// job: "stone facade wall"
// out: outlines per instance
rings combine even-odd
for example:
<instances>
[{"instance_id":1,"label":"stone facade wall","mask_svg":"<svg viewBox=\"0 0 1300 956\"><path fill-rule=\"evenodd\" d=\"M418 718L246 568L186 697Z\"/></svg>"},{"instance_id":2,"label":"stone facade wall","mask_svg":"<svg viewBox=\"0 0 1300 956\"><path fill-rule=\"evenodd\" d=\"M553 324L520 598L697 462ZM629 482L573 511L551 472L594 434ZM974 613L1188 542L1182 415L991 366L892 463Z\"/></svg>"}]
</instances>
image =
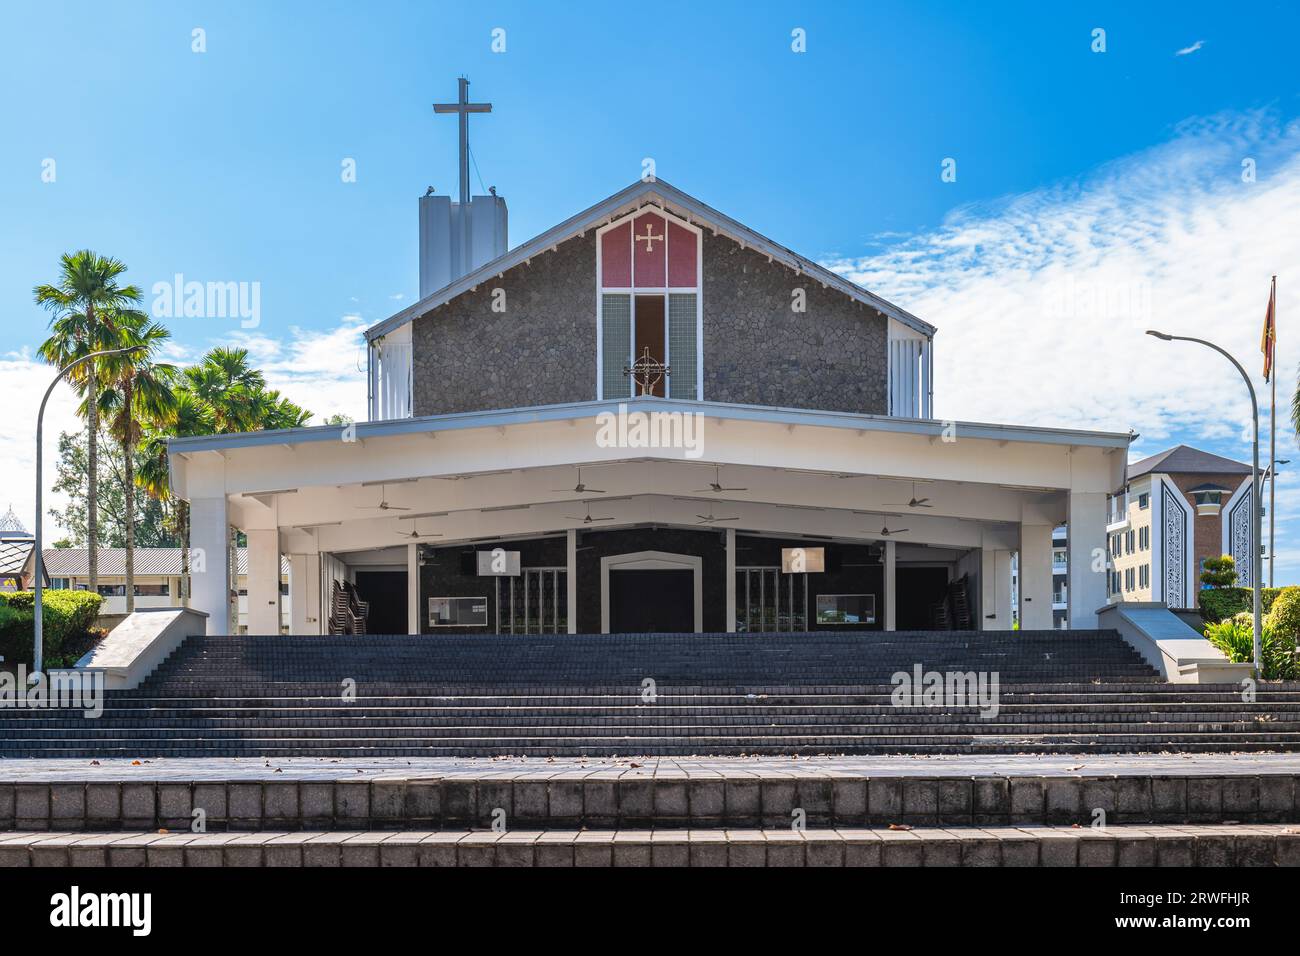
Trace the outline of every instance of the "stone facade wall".
<instances>
[{"instance_id":1,"label":"stone facade wall","mask_svg":"<svg viewBox=\"0 0 1300 956\"><path fill-rule=\"evenodd\" d=\"M501 279L492 279L413 322L413 399L415 416L590 401L596 398L596 349L595 231L589 231L585 237L578 237L507 272ZM492 312L494 288L504 289L506 311Z\"/></svg>"},{"instance_id":2,"label":"stone facade wall","mask_svg":"<svg viewBox=\"0 0 1300 956\"><path fill-rule=\"evenodd\" d=\"M841 294L706 230L703 249L704 399L711 401L880 414L887 414L888 366L887 319ZM595 400L596 394L596 297L595 230L544 253L413 322L413 414L420 416ZM807 312L791 312L792 289L805 289ZM492 312L494 288L504 290L506 312Z\"/></svg>"},{"instance_id":3,"label":"stone facade wall","mask_svg":"<svg viewBox=\"0 0 1300 956\"><path fill-rule=\"evenodd\" d=\"M836 290L827 288L723 237L704 232L704 398L711 401L880 414L888 413L888 368L887 319ZM807 312L795 314L791 309L793 288L805 289Z\"/></svg>"}]
</instances>

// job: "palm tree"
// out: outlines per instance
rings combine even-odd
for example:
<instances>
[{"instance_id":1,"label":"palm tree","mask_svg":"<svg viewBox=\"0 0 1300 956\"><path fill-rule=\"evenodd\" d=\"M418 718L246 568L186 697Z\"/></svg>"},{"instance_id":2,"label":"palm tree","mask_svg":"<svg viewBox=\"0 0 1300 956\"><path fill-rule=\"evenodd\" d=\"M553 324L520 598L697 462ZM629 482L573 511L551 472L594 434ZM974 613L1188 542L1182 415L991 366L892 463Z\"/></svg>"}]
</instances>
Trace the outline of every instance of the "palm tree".
<instances>
[{"instance_id":1,"label":"palm tree","mask_svg":"<svg viewBox=\"0 0 1300 956\"><path fill-rule=\"evenodd\" d=\"M118 259L100 256L88 249L61 256L59 278L55 284L36 285L33 292L36 303L53 313L52 333L38 351L49 364L61 367L89 353L112 345L113 313L131 308L143 298L140 290L134 285L119 286L118 279L127 269ZM98 447L99 377L98 360L90 360L71 372L72 383L84 397L80 412L87 422L88 476L87 499L88 576L91 592L98 591Z\"/></svg>"},{"instance_id":2,"label":"palm tree","mask_svg":"<svg viewBox=\"0 0 1300 956\"><path fill-rule=\"evenodd\" d=\"M116 346L120 348L134 348L131 352L105 357L101 363L102 386L100 393L100 411L109 423L109 429L122 447L124 460L126 613L134 612L134 581L136 454L146 423L167 424L174 415L175 398L171 386L176 371L174 366L155 362L155 353L160 344L170 337L170 332L140 311L125 310L115 313Z\"/></svg>"},{"instance_id":3,"label":"palm tree","mask_svg":"<svg viewBox=\"0 0 1300 956\"><path fill-rule=\"evenodd\" d=\"M167 451L167 440L171 437L187 437L212 434L216 431L214 418L210 408L182 383L174 389L173 417L167 422L152 422L147 424L140 444L142 460L135 482L148 494L166 505L172 501L170 485L170 470ZM189 503L183 499L176 499L171 510L171 525L181 544L181 597L183 606L189 606L190 589L189 518Z\"/></svg>"}]
</instances>

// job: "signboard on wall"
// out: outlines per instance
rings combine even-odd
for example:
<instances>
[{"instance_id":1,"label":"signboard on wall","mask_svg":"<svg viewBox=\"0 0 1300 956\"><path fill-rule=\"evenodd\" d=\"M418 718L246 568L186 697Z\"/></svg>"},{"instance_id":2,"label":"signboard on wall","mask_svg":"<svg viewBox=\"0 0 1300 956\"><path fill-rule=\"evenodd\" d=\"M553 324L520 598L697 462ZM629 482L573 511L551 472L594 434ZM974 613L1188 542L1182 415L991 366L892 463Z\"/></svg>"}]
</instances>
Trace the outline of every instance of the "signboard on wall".
<instances>
[{"instance_id":1,"label":"signboard on wall","mask_svg":"<svg viewBox=\"0 0 1300 956\"><path fill-rule=\"evenodd\" d=\"M798 573L822 573L825 569L825 549L821 547L796 547L794 548L782 548L782 571L787 574Z\"/></svg>"},{"instance_id":2,"label":"signboard on wall","mask_svg":"<svg viewBox=\"0 0 1300 956\"><path fill-rule=\"evenodd\" d=\"M519 576L521 572L521 553L517 551L509 551L499 548L495 548L489 551L476 551L477 575L495 577L510 576Z\"/></svg>"}]
</instances>

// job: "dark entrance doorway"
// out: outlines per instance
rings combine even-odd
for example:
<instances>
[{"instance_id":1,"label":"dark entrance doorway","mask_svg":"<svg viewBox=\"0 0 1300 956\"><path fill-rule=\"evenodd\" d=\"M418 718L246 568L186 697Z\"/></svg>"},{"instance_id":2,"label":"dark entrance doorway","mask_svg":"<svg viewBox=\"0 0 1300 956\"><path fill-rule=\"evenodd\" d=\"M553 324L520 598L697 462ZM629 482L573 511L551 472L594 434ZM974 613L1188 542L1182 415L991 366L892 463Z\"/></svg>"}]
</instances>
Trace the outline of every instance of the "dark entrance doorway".
<instances>
[{"instance_id":1,"label":"dark entrance doorway","mask_svg":"<svg viewBox=\"0 0 1300 956\"><path fill-rule=\"evenodd\" d=\"M355 583L360 599L369 603L369 611L366 627L367 632L371 634L401 635L408 633L408 571L395 569L391 571L358 571L355 576Z\"/></svg>"},{"instance_id":2,"label":"dark entrance doorway","mask_svg":"<svg viewBox=\"0 0 1300 956\"><path fill-rule=\"evenodd\" d=\"M896 583L897 605L895 613L895 626L897 630L925 630L934 626L933 613L935 605L943 601L948 588L948 569L943 567L911 567L899 566L896 571Z\"/></svg>"},{"instance_id":3,"label":"dark entrance doorway","mask_svg":"<svg viewBox=\"0 0 1300 956\"><path fill-rule=\"evenodd\" d=\"M616 569L609 572L610 633L690 633L694 631L694 573L690 570L674 570Z\"/></svg>"}]
</instances>

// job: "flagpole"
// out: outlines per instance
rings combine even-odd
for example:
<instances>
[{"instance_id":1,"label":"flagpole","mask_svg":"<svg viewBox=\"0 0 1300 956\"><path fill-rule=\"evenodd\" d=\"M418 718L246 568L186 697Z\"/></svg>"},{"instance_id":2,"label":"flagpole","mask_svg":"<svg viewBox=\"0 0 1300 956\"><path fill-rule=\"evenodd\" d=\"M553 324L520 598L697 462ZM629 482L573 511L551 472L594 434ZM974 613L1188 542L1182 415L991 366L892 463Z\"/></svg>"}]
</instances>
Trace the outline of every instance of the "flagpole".
<instances>
[{"instance_id":1,"label":"flagpole","mask_svg":"<svg viewBox=\"0 0 1300 956\"><path fill-rule=\"evenodd\" d=\"M1276 458L1276 329L1276 274L1272 278L1272 285L1270 297L1273 329L1270 344L1271 357L1270 368L1271 389L1270 428L1270 444L1269 467L1272 478L1269 488L1270 499L1269 504L1269 587L1274 588L1275 542L1274 536L1275 522Z\"/></svg>"}]
</instances>

